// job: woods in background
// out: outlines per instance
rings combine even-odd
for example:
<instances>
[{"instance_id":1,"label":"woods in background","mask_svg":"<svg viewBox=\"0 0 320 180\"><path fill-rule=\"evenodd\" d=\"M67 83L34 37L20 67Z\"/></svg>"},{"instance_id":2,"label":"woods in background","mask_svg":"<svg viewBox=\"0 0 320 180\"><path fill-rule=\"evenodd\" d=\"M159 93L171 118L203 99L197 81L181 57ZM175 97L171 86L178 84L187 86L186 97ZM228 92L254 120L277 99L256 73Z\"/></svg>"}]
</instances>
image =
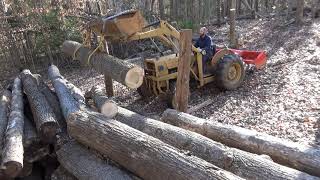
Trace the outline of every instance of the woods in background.
<instances>
[{"instance_id":1,"label":"woods in background","mask_svg":"<svg viewBox=\"0 0 320 180\"><path fill-rule=\"evenodd\" d=\"M300 25L303 21L303 16L316 17L320 16L320 0L296 0L292 1L286 0L197 0L50 0L0 0L0 61L3 65L4 69L10 69L5 73L11 73L13 67L17 72L20 67L29 68L36 71L45 69L48 62L53 62L57 64L63 63L65 58L60 52L60 44L66 39L81 41L82 37L81 32L84 23L93 17L98 16L111 15L129 9L140 9L148 22L153 22L160 18L169 21L177 28L187 28L197 30L200 26L215 25L221 25L229 22L230 9L234 9L236 20L256 18L285 17L289 20L295 20ZM234 8L232 8L232 2L234 2Z\"/></svg>"}]
</instances>

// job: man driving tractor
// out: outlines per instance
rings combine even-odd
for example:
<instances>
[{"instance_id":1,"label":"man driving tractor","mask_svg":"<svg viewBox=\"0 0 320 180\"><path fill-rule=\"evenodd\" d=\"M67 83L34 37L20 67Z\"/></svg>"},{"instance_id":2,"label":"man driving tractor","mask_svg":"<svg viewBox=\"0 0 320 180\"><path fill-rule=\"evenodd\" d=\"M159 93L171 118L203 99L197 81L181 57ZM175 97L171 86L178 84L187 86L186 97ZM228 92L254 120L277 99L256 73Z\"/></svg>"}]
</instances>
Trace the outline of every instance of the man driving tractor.
<instances>
[{"instance_id":1,"label":"man driving tractor","mask_svg":"<svg viewBox=\"0 0 320 180\"><path fill-rule=\"evenodd\" d=\"M202 61L204 65L213 57L215 50L215 45L214 45L211 37L207 35L208 31L206 27L201 27L199 31L200 36L197 40L194 46L196 47L198 52L201 52L203 56L202 57ZM205 66L203 66L203 72L205 72Z\"/></svg>"}]
</instances>

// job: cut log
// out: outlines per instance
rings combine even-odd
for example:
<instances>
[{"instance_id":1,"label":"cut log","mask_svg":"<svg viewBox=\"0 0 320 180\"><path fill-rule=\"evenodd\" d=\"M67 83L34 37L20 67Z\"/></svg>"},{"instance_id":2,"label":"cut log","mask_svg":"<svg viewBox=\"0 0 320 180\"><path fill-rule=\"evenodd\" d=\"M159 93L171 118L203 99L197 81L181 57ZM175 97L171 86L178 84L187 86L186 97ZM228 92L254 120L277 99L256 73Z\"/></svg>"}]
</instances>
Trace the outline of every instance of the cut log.
<instances>
[{"instance_id":1,"label":"cut log","mask_svg":"<svg viewBox=\"0 0 320 180\"><path fill-rule=\"evenodd\" d=\"M94 86L93 86L90 93L95 105L101 113L110 118L112 118L116 115L118 111L118 107L116 104L116 103L106 96L102 89L102 88Z\"/></svg>"},{"instance_id":2,"label":"cut log","mask_svg":"<svg viewBox=\"0 0 320 180\"><path fill-rule=\"evenodd\" d=\"M67 121L69 134L78 141L94 149L118 163L125 168L144 179L227 179L238 179L240 178L215 166L201 159L195 157L180 153L179 150L159 140L112 119L110 119L99 113L87 111L80 111L69 115Z\"/></svg>"},{"instance_id":3,"label":"cut log","mask_svg":"<svg viewBox=\"0 0 320 180\"><path fill-rule=\"evenodd\" d=\"M63 117L62 112L60 107L58 98L56 95L43 80L39 74L34 74L35 78L37 79L38 85L38 89L40 90L47 100L53 111L59 124L59 127L65 129L66 129L66 123L64 118Z\"/></svg>"},{"instance_id":4,"label":"cut log","mask_svg":"<svg viewBox=\"0 0 320 180\"><path fill-rule=\"evenodd\" d=\"M3 144L5 137L5 133L7 126L9 110L11 96L11 92L9 90L5 90L0 98L0 154L2 154Z\"/></svg>"},{"instance_id":5,"label":"cut log","mask_svg":"<svg viewBox=\"0 0 320 180\"><path fill-rule=\"evenodd\" d=\"M23 106L22 87L20 78L15 78L14 83L12 94L11 106L11 110L8 121L6 132L6 136L4 148L2 156L2 165L4 168L4 173L10 177L16 177L19 173L23 167L23 152L24 154L23 145L23 133L24 123Z\"/></svg>"},{"instance_id":6,"label":"cut log","mask_svg":"<svg viewBox=\"0 0 320 180\"><path fill-rule=\"evenodd\" d=\"M118 163L118 164L144 179L229 179L241 179L241 178L223 170L203 160L196 157L186 155L179 152L179 150L161 141L132 128L113 119L109 119L102 114L83 109L81 110L77 109L76 104L65 86L60 82L58 77L54 82L55 89L59 98L60 104L66 115L68 130L69 134L79 142L90 147L105 156Z\"/></svg>"},{"instance_id":7,"label":"cut log","mask_svg":"<svg viewBox=\"0 0 320 180\"><path fill-rule=\"evenodd\" d=\"M67 143L61 147L61 149L57 151L58 160L63 167L80 180L94 179L97 180L114 180L112 179L127 180L132 179L128 174L128 173L124 171L113 165L109 164L91 152L85 147L74 141L70 141L72 142Z\"/></svg>"},{"instance_id":8,"label":"cut log","mask_svg":"<svg viewBox=\"0 0 320 180\"><path fill-rule=\"evenodd\" d=\"M57 73L53 73L56 71L56 67L53 65L52 64L49 68L48 72L50 80L51 80L57 94L59 101L60 107L61 107L64 118L67 119L68 115L74 112L77 112L80 108L79 104L74 98L69 90L65 81L65 80L62 79L61 76L57 76Z\"/></svg>"},{"instance_id":9,"label":"cut log","mask_svg":"<svg viewBox=\"0 0 320 180\"><path fill-rule=\"evenodd\" d=\"M167 143L180 149L190 151L190 153L209 162L246 179L262 179L266 180L275 179L295 179L299 178L304 179L318 179L305 173L280 165L260 156L236 149L227 147L220 143L214 141L197 133L183 129L158 121L145 117L124 108L119 107L119 111L116 119L123 123L154 137L159 139L166 143Z\"/></svg>"},{"instance_id":10,"label":"cut log","mask_svg":"<svg viewBox=\"0 0 320 180\"><path fill-rule=\"evenodd\" d=\"M59 166L53 173L51 176L51 180L79 180L69 172L66 170L61 166Z\"/></svg>"},{"instance_id":11,"label":"cut log","mask_svg":"<svg viewBox=\"0 0 320 180\"><path fill-rule=\"evenodd\" d=\"M56 117L51 107L45 97L39 90L37 87L37 82L34 80L36 79L31 73L29 70L24 70L21 74L21 76L23 84L24 91L28 98L34 119L38 134L42 141L47 142L49 143L54 142L56 133L57 133L57 129L59 128Z\"/></svg>"},{"instance_id":12,"label":"cut log","mask_svg":"<svg viewBox=\"0 0 320 180\"><path fill-rule=\"evenodd\" d=\"M112 56L98 52L94 52L86 47L82 46L80 43L73 41L65 41L62 46L62 51L66 54L70 56L74 56L74 59L80 60L82 64L90 65L92 67L100 73L104 75L106 74L114 80L130 88L135 89L141 86L143 81L144 73L142 68L130 63Z\"/></svg>"},{"instance_id":13,"label":"cut log","mask_svg":"<svg viewBox=\"0 0 320 180\"><path fill-rule=\"evenodd\" d=\"M55 79L59 78L66 82L65 83L68 89L72 95L75 100L80 104L85 104L85 98L83 92L78 88L74 85L65 79L60 73L59 69L54 65L50 65L49 71L49 75L50 79Z\"/></svg>"},{"instance_id":14,"label":"cut log","mask_svg":"<svg viewBox=\"0 0 320 180\"><path fill-rule=\"evenodd\" d=\"M271 157L276 162L308 173L312 175L320 176L320 150L309 146L299 144L291 141L278 138L266 134L235 126L223 124L203 119L184 113L177 112L176 110L168 109L163 113L162 120L167 123L190 130L194 131L224 144L250 152L258 154L265 154Z\"/></svg>"}]
</instances>

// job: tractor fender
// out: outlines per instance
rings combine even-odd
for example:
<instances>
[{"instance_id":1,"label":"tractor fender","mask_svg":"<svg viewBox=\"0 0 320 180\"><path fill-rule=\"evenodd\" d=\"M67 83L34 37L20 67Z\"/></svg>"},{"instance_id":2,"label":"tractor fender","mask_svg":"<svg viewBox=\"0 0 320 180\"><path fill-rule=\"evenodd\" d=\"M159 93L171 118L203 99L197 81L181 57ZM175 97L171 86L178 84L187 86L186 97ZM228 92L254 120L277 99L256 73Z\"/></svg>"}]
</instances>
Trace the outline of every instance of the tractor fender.
<instances>
[{"instance_id":1,"label":"tractor fender","mask_svg":"<svg viewBox=\"0 0 320 180\"><path fill-rule=\"evenodd\" d=\"M235 54L234 52L228 49L220 49L219 51L218 49L218 53L217 51L213 57L212 56L211 65L213 67L215 67L219 60L225 56L226 55L230 55Z\"/></svg>"}]
</instances>

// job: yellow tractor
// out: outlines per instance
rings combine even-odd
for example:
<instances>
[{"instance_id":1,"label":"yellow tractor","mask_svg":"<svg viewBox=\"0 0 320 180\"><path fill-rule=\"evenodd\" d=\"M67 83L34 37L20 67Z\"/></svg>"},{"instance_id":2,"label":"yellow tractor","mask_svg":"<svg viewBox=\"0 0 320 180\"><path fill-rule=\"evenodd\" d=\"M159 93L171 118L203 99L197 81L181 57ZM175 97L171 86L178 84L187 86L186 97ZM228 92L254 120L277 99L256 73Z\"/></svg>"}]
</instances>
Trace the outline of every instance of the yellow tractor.
<instances>
[{"instance_id":1,"label":"yellow tractor","mask_svg":"<svg viewBox=\"0 0 320 180\"><path fill-rule=\"evenodd\" d=\"M86 32L84 38L84 44L90 46L90 41L94 32L99 38L99 46L95 49L105 50L105 42L125 42L153 38L157 38L174 49L176 53L155 58L148 58L144 59L144 66L145 76L143 84L137 91L143 96L167 94L171 94L174 88L173 84L177 78L178 55L179 49L178 44L180 37L179 31L167 22L162 20L156 22L145 26L145 21L139 11L131 10L116 15L97 19L88 23L86 27ZM256 51L238 50L226 48L217 48L210 62L202 64L202 53L192 46L193 55L190 66L191 79L196 81L199 88L211 82L216 82L217 86L226 90L233 90L239 87L243 81L245 75L244 64L252 64L258 69L264 68L266 61L266 53L262 51ZM203 67L207 69L209 73L204 74Z\"/></svg>"}]
</instances>

